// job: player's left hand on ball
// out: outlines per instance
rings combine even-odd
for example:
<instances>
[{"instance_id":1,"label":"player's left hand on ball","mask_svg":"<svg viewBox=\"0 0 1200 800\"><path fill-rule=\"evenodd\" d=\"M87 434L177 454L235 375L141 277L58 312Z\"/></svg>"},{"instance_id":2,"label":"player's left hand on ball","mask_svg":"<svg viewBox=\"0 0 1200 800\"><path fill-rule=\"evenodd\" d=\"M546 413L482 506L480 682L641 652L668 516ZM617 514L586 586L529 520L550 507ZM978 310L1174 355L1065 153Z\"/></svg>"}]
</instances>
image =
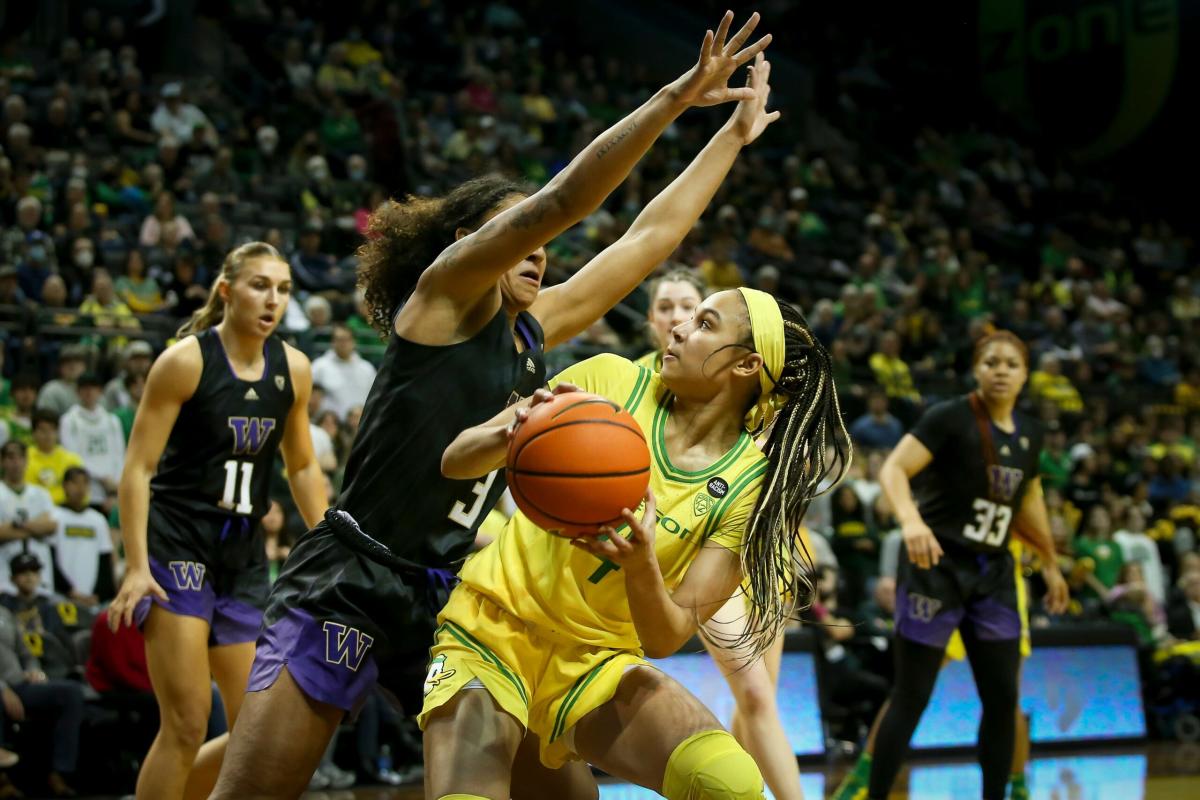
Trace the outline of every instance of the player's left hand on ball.
<instances>
[{"instance_id":1,"label":"player's left hand on ball","mask_svg":"<svg viewBox=\"0 0 1200 800\"><path fill-rule=\"evenodd\" d=\"M1047 591L1044 601L1045 608L1050 614L1057 615L1065 613L1069 604L1069 592L1067 584L1057 564L1052 564L1043 569L1043 577L1047 585Z\"/></svg>"},{"instance_id":2,"label":"player's left hand on ball","mask_svg":"<svg viewBox=\"0 0 1200 800\"><path fill-rule=\"evenodd\" d=\"M623 509L622 515L629 528L628 538L618 533L612 527L602 527L598 532L608 538L582 537L572 540L572 544L585 550L601 559L605 559L625 568L635 568L649 565L655 558L656 502L652 491L648 487L644 496L645 502L641 517L629 509Z\"/></svg>"}]
</instances>

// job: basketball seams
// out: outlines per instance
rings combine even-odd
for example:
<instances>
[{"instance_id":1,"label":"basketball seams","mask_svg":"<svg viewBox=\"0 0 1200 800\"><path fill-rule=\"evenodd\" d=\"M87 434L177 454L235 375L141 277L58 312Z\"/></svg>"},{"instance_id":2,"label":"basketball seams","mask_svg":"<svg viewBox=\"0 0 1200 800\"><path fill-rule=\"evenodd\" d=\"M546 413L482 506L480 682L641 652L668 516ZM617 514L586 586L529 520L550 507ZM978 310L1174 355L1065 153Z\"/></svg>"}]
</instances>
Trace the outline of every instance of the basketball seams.
<instances>
[{"instance_id":1,"label":"basketball seams","mask_svg":"<svg viewBox=\"0 0 1200 800\"><path fill-rule=\"evenodd\" d=\"M618 479L633 479L650 474L649 446L637 420L615 403L603 397L579 397L539 422L544 428L531 433L526 437L515 436L509 448L508 469L508 482L520 506L527 509L535 516L556 524L552 527L585 528L617 524L622 521L619 515L603 519L572 519L563 515L575 512L571 508L555 509L558 513L550 512L533 499L533 495L543 495L546 489L531 481L521 478L579 480ZM607 425L631 432L637 437L637 445L629 439L629 448L645 448L647 459L633 469L622 469L609 472L562 472L540 469L522 469L520 465L527 447L553 431L580 425ZM561 416L572 409L589 404L605 405L614 412L613 418L592 418L560 420ZM621 439L615 430L610 435L598 431L593 437L605 442ZM550 465L555 465L551 451L544 456L551 458ZM564 401L570 401L571 395L560 395ZM595 514L602 510L594 507L589 512ZM645 376L639 373L639 381L643 385ZM634 396L645 386L635 387ZM586 461L587 453L583 451L582 455Z\"/></svg>"},{"instance_id":2,"label":"basketball seams","mask_svg":"<svg viewBox=\"0 0 1200 800\"><path fill-rule=\"evenodd\" d=\"M650 468L648 467L632 470L624 471L589 473L573 473L512 469L508 471L513 474L534 477L549 477L573 479L603 478L614 477L628 477L648 473Z\"/></svg>"},{"instance_id":3,"label":"basketball seams","mask_svg":"<svg viewBox=\"0 0 1200 800\"><path fill-rule=\"evenodd\" d=\"M610 519L593 521L589 520L576 520L564 518L548 512L532 501L526 492L521 489L519 481L515 481L509 486L513 486L514 490L519 493L526 503L539 514L547 518L570 526L581 527L598 527L604 525L614 526L618 523L623 522L623 518L619 516ZM552 477L574 477L554 475ZM622 477L616 476L604 475L603 477Z\"/></svg>"},{"instance_id":4,"label":"basketball seams","mask_svg":"<svg viewBox=\"0 0 1200 800\"><path fill-rule=\"evenodd\" d=\"M594 399L580 399L579 401L566 406L551 417L552 420L556 420L564 414L579 407L589 405L603 405L619 413L621 409L617 404L605 398L598 397Z\"/></svg>"}]
</instances>

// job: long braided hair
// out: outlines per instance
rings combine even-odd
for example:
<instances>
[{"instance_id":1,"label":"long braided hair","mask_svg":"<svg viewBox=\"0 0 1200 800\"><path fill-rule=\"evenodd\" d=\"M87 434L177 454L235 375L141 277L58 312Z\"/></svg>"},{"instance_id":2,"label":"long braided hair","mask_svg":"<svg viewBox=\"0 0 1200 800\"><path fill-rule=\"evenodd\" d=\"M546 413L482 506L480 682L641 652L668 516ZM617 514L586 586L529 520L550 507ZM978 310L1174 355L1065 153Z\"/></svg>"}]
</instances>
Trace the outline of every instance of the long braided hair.
<instances>
[{"instance_id":1,"label":"long braided hair","mask_svg":"<svg viewBox=\"0 0 1200 800\"><path fill-rule=\"evenodd\" d=\"M740 557L748 608L742 633L735 640L718 644L746 651L748 662L762 654L782 631L793 612L809 607L815 588L813 560L800 534L802 520L812 499L831 490L844 477L853 457L852 443L844 423L834 382L831 356L811 332L803 315L792 305L779 302L784 323L785 363L778 376L768 374L784 404L768 423L762 448L768 463L759 497L745 528Z\"/></svg>"}]
</instances>

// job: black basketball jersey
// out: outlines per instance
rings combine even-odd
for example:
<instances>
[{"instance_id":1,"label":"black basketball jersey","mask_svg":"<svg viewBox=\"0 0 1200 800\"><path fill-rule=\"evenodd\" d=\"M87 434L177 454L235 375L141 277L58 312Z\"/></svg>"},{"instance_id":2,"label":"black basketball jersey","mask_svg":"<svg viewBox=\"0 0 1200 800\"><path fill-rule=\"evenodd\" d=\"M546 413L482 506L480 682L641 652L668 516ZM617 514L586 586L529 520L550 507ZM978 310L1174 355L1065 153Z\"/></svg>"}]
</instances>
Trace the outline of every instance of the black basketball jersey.
<instances>
[{"instance_id":1,"label":"black basketball jersey","mask_svg":"<svg viewBox=\"0 0 1200 800\"><path fill-rule=\"evenodd\" d=\"M419 345L392 333L389 345L364 407L360 427L352 447L337 508L353 517L365 534L387 546L396 555L413 562L436 567L447 566L466 555L481 521L492 510L506 484L501 469L479 480L455 481L442 476L440 466L443 452L460 432L490 419L506 407L546 384L542 328L530 314L521 312L515 325L526 349L518 354L506 311L502 308L473 338L457 344L442 346Z\"/></svg>"},{"instance_id":2,"label":"black basketball jersey","mask_svg":"<svg viewBox=\"0 0 1200 800\"><path fill-rule=\"evenodd\" d=\"M295 398L284 344L274 336L264 342L264 371L256 382L237 378L214 328L196 334L203 360L202 374L194 395L182 405L151 486L154 502L162 502L196 513L220 513L258 519L268 511L270 475L283 435L285 423Z\"/></svg>"},{"instance_id":3,"label":"black basketball jersey","mask_svg":"<svg viewBox=\"0 0 1200 800\"><path fill-rule=\"evenodd\" d=\"M912 482L913 492L923 519L939 539L958 541L975 550L996 551L1007 547L1012 523L1019 509L1030 480L1037 478L1042 438L1040 426L1032 418L1014 411L1015 430L1010 434L1001 430L988 420L996 462L989 465L982 435L968 395L940 403L927 410L910 432L933 454L933 460Z\"/></svg>"}]
</instances>

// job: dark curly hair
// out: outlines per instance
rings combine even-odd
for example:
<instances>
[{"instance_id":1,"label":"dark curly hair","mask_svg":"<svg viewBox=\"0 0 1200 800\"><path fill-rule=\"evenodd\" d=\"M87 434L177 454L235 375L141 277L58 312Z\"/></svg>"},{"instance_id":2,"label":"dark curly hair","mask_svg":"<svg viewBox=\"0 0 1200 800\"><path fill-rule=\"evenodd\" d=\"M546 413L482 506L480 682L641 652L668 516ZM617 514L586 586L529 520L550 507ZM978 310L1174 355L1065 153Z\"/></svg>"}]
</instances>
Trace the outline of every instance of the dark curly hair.
<instances>
[{"instance_id":1,"label":"dark curly hair","mask_svg":"<svg viewBox=\"0 0 1200 800\"><path fill-rule=\"evenodd\" d=\"M534 188L525 183L494 174L490 174L464 182L443 197L431 198L410 195L402 201L389 200L374 210L368 222L367 239L358 249L357 283L362 289L372 325L385 337L391 333L394 314L416 285L421 274L455 239L455 231L460 228L475 230L481 226L489 214L507 198L532 195Z\"/></svg>"}]
</instances>

